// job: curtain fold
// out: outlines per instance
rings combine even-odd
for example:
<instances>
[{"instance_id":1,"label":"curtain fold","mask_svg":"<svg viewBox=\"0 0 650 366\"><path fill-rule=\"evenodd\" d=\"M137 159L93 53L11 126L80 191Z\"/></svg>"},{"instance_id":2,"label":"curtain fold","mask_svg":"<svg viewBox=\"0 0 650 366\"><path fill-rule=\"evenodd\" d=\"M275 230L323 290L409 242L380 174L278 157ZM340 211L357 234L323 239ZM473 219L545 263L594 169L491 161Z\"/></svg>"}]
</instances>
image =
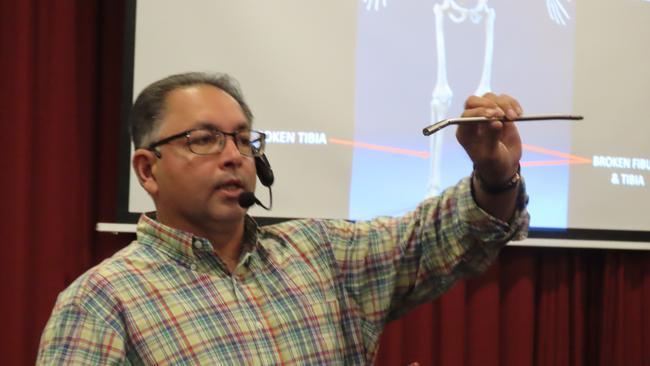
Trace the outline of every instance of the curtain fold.
<instances>
[{"instance_id":1,"label":"curtain fold","mask_svg":"<svg viewBox=\"0 0 650 366\"><path fill-rule=\"evenodd\" d=\"M58 293L70 284L78 275L128 243L134 235L97 233L93 229L98 221L115 222L121 101L124 9L125 0L34 0L26 1L0 1L0 81L0 151L2 219L0 223L5 245L0 261L0 278L2 286L0 348L3 365L33 365L40 335ZM422 365L650 365L650 252L509 247L483 276L462 281L437 301L422 306L386 327L376 365L406 365L417 360Z\"/></svg>"},{"instance_id":2,"label":"curtain fold","mask_svg":"<svg viewBox=\"0 0 650 366\"><path fill-rule=\"evenodd\" d=\"M534 365L650 365L650 266L650 251L626 251L506 247L498 260L487 272L479 277L462 281L435 302L420 307L405 317L388 325L383 336L376 365L407 365L416 361L423 365L515 365L519 366Z\"/></svg>"},{"instance_id":3,"label":"curtain fold","mask_svg":"<svg viewBox=\"0 0 650 366\"><path fill-rule=\"evenodd\" d=\"M117 2L33 0L29 1L2 1L0 5L1 47L0 69L2 84L0 97L2 172L0 183L2 210L1 228L5 239L4 255L0 256L3 299L0 306L3 328L0 338L0 352L3 364L12 365L33 364L42 329L50 314L57 295L93 263L94 224L97 220L99 155L98 146L102 129L119 127L119 117L110 126L100 124L100 100L120 100L120 94L103 89L98 75L106 75L107 69L99 59L107 27L102 22L108 14L120 33L111 35L119 52L115 55L106 55L110 64L117 55L118 68L113 68L109 77L121 80L122 4ZM117 154L113 145L111 155Z\"/></svg>"}]
</instances>

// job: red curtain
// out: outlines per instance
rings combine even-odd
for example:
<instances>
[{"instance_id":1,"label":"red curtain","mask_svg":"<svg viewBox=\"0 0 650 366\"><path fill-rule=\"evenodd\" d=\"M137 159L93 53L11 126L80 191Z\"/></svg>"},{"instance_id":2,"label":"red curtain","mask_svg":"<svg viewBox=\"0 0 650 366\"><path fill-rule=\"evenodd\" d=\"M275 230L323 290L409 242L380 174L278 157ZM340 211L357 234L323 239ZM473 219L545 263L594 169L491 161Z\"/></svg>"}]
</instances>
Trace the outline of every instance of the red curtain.
<instances>
[{"instance_id":1,"label":"red curtain","mask_svg":"<svg viewBox=\"0 0 650 366\"><path fill-rule=\"evenodd\" d=\"M377 365L406 365L415 361L423 365L518 365L650 365L650 252L507 247L497 262L482 276L462 282L434 303L424 305L401 320L391 323L383 337Z\"/></svg>"},{"instance_id":2,"label":"red curtain","mask_svg":"<svg viewBox=\"0 0 650 366\"><path fill-rule=\"evenodd\" d=\"M52 0L13 1L4 0L0 2L0 69L2 84L0 88L0 154L2 162L0 228L4 238L4 254L0 256L1 300L0 363L8 365L33 364L41 331L50 313L57 294L98 259L95 253L110 245L111 238L99 239L92 228L99 219L112 219L116 187L116 153L120 119L122 34L124 17L122 1Z\"/></svg>"},{"instance_id":3,"label":"red curtain","mask_svg":"<svg viewBox=\"0 0 650 366\"><path fill-rule=\"evenodd\" d=\"M125 1L45 0L19 1L0 0L0 81L0 149L2 177L0 181L1 225L5 246L0 257L0 277L2 286L0 348L3 365L21 365L34 363L40 335L58 293L81 273L132 240L132 235L97 234L94 230L96 222L114 222L117 192L117 164L121 100L124 10ZM484 275L458 284L438 301L422 306L401 320L388 325L377 360L377 365L404 365L416 361L423 365L650 365L650 252L521 248L507 248L496 264Z\"/></svg>"}]
</instances>

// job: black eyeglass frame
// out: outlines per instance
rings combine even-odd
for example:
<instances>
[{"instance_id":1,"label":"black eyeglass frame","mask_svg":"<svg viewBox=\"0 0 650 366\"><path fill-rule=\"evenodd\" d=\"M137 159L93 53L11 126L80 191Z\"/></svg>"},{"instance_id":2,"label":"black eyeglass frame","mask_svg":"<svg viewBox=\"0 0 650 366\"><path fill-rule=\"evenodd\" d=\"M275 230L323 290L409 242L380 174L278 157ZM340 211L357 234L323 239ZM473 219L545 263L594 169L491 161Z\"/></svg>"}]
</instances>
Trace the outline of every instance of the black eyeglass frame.
<instances>
[{"instance_id":1,"label":"black eyeglass frame","mask_svg":"<svg viewBox=\"0 0 650 366\"><path fill-rule=\"evenodd\" d=\"M232 132L224 132L216 129L201 127L184 131L173 135L152 143L147 146L146 149L153 152L158 158L162 158L161 153L156 148L162 145L166 144L183 137L187 138L185 144L192 153L199 155L206 155L217 154L221 152L225 146L227 136L231 136L241 155L252 157L263 156L265 143L266 134L257 130L243 130ZM224 136L224 140L223 145L218 152L205 154L196 152L191 148L190 139L190 134L195 131L208 131L217 136L220 134ZM249 155L242 152L239 147L239 143L237 139L237 135L248 132L253 132L259 134L259 138L249 141L250 146L254 142L260 140L261 148L258 149L252 148L253 153Z\"/></svg>"}]
</instances>

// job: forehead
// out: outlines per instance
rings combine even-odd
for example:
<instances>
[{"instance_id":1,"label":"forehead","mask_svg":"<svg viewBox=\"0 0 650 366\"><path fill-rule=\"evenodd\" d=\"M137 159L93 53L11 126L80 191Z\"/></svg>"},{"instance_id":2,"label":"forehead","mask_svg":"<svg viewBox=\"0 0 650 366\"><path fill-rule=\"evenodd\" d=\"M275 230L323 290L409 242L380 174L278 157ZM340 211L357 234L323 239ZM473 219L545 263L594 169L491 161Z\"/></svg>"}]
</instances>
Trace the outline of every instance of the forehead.
<instances>
[{"instance_id":1,"label":"forehead","mask_svg":"<svg viewBox=\"0 0 650 366\"><path fill-rule=\"evenodd\" d=\"M248 122L238 102L230 95L222 90L210 85L194 85L176 89L168 93L166 97L161 121L160 132L163 135L180 132L189 129L209 125L226 132L237 130L248 126Z\"/></svg>"}]
</instances>

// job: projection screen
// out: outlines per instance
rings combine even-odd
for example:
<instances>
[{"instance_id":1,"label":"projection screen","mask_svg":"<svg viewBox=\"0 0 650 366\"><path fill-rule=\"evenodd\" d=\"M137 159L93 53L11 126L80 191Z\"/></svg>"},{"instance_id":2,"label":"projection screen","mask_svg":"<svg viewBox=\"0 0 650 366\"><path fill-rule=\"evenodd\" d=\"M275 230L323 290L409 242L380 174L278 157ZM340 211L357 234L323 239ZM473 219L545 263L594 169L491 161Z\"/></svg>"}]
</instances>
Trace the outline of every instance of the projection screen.
<instances>
[{"instance_id":1,"label":"projection screen","mask_svg":"<svg viewBox=\"0 0 650 366\"><path fill-rule=\"evenodd\" d=\"M460 116L466 96L488 92L511 94L520 101L526 114L578 114L586 117L582 122L544 121L518 124L524 145L522 171L530 198L532 237L604 239L650 242L650 217L646 208L650 202L650 120L646 107L650 92L650 2L641 0L615 1L534 0L523 2L500 0L455 1L445 0L272 1L138 0L135 9L131 68L127 78L131 92L127 104L148 84L167 75L189 71L225 72L237 78L255 116L254 127L268 134L267 154L277 178L273 188L273 211L252 208L250 214L260 217L289 218L311 217L359 220L384 215L399 215L410 210L425 197L437 194L471 172L471 163L455 139L453 126L426 138L420 130L437 120ZM150 199L128 171L128 201L121 202L124 222L132 222L137 213L155 209ZM255 195L267 203L269 193L259 184Z\"/></svg>"}]
</instances>

